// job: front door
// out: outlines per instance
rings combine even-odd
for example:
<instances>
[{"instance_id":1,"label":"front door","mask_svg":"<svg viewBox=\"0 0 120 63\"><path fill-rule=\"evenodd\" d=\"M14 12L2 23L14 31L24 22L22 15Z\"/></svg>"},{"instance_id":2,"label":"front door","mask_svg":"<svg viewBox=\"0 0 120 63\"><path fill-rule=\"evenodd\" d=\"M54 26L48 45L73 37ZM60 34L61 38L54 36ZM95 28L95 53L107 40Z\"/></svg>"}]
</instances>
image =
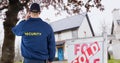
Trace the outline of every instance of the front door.
<instances>
[{"instance_id":1,"label":"front door","mask_svg":"<svg viewBox=\"0 0 120 63\"><path fill-rule=\"evenodd\" d=\"M64 60L64 56L63 47L59 47L61 48L58 48L58 57L59 61L60 61Z\"/></svg>"}]
</instances>

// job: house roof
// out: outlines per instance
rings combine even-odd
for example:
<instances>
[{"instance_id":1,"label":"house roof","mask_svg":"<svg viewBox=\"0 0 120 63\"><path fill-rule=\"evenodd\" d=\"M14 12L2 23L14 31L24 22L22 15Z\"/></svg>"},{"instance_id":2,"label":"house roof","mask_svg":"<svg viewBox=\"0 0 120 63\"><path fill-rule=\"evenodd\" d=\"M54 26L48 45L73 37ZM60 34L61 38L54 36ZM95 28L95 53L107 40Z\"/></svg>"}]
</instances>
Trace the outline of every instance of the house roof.
<instances>
[{"instance_id":1,"label":"house roof","mask_svg":"<svg viewBox=\"0 0 120 63\"><path fill-rule=\"evenodd\" d=\"M64 45L65 41L64 40L62 41L58 41L56 42L56 46Z\"/></svg>"},{"instance_id":2,"label":"house roof","mask_svg":"<svg viewBox=\"0 0 120 63\"><path fill-rule=\"evenodd\" d=\"M57 32L70 29L79 27L81 24L83 20L86 15L86 13L82 13L82 14L77 15L67 18L62 19L51 23L50 24L52 27L54 32Z\"/></svg>"}]
</instances>

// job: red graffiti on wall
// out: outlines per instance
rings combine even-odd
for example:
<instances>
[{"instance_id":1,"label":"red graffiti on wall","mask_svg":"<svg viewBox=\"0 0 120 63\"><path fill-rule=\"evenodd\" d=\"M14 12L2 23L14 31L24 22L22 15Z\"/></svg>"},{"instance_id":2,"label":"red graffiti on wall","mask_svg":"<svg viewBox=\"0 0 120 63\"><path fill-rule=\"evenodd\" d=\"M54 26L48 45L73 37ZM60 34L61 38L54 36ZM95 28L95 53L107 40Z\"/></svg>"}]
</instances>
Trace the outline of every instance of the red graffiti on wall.
<instances>
[{"instance_id":1,"label":"red graffiti on wall","mask_svg":"<svg viewBox=\"0 0 120 63\"><path fill-rule=\"evenodd\" d=\"M95 55L96 53L100 51L100 48L98 42L94 42L94 43L89 44L91 45L85 44L80 44L82 45L78 44L75 44L74 47L74 55L78 55L80 53L82 54L78 56L70 63L89 63L89 59ZM100 61L100 59L98 58L96 59L94 59L93 62L96 63Z\"/></svg>"}]
</instances>

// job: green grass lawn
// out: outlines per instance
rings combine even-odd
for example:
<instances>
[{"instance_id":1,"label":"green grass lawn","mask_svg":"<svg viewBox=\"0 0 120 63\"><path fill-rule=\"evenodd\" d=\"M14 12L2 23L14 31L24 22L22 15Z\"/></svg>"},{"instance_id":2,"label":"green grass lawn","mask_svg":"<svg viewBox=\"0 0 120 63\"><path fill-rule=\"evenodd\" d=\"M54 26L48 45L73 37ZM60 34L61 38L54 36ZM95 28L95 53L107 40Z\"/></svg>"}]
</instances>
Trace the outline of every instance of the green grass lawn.
<instances>
[{"instance_id":1,"label":"green grass lawn","mask_svg":"<svg viewBox=\"0 0 120 63\"><path fill-rule=\"evenodd\" d=\"M120 63L120 58L119 60L115 59L114 58L112 55L110 60L108 60L108 63Z\"/></svg>"},{"instance_id":2,"label":"green grass lawn","mask_svg":"<svg viewBox=\"0 0 120 63\"><path fill-rule=\"evenodd\" d=\"M110 59L112 60L108 60L108 63L120 63L120 60Z\"/></svg>"}]
</instances>

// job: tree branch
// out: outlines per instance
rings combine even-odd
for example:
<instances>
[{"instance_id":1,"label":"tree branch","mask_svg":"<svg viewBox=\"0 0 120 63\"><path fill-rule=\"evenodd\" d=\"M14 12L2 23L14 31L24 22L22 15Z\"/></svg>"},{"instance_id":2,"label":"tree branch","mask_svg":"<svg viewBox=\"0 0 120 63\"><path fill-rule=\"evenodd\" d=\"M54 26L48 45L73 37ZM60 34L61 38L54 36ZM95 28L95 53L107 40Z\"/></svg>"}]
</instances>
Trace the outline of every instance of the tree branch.
<instances>
[{"instance_id":1,"label":"tree branch","mask_svg":"<svg viewBox=\"0 0 120 63\"><path fill-rule=\"evenodd\" d=\"M19 0L9 0L9 5L11 5L19 2Z\"/></svg>"},{"instance_id":2,"label":"tree branch","mask_svg":"<svg viewBox=\"0 0 120 63\"><path fill-rule=\"evenodd\" d=\"M8 7L9 6L4 6L0 8L0 10L7 9Z\"/></svg>"},{"instance_id":3,"label":"tree branch","mask_svg":"<svg viewBox=\"0 0 120 63\"><path fill-rule=\"evenodd\" d=\"M9 1L5 0L1 0L0 3L0 10L7 9L8 7L8 3L7 2Z\"/></svg>"},{"instance_id":4,"label":"tree branch","mask_svg":"<svg viewBox=\"0 0 120 63\"><path fill-rule=\"evenodd\" d=\"M27 4L30 0L26 0L26 2L25 3L21 3L22 6L26 6Z\"/></svg>"}]
</instances>

